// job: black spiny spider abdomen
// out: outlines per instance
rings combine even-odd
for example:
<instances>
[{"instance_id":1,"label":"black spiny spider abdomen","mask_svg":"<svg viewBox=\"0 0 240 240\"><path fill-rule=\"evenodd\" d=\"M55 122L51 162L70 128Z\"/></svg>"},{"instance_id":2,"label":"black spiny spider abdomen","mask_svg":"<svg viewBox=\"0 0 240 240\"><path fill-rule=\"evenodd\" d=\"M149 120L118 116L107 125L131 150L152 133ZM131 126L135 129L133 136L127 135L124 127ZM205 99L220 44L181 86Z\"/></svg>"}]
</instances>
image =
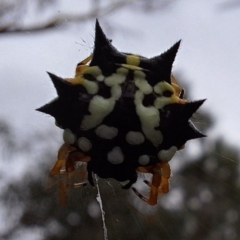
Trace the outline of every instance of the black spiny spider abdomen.
<instances>
[{"instance_id":1,"label":"black spiny spider abdomen","mask_svg":"<svg viewBox=\"0 0 240 240\"><path fill-rule=\"evenodd\" d=\"M171 74L172 65L179 47L180 41L173 45L169 50L158 56L149 59L138 55L122 53L117 50L105 36L98 22L96 22L96 30L94 50L92 55L78 64L74 78L65 79L49 74L57 91L58 98L37 110L51 115L55 118L58 125L64 129L64 134L65 147L73 148L82 156L88 156L87 166L89 183L93 184L92 177L93 172L104 178L114 178L119 181L131 180L126 189L137 180L136 170L150 172L153 167L161 163L169 162L176 152L183 147L186 142L191 139L203 137L204 135L198 131L190 121L192 114L202 105L203 101L189 102L183 99L183 92Z\"/></svg>"}]
</instances>

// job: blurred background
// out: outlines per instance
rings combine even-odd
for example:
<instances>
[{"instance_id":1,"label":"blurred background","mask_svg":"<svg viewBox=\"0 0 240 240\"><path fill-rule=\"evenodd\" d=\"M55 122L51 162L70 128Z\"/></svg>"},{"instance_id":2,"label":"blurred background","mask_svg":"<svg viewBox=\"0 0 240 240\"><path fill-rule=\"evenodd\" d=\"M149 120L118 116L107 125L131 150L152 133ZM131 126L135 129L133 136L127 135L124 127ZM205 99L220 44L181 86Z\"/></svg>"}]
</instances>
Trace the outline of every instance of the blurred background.
<instances>
[{"instance_id":1,"label":"blurred background","mask_svg":"<svg viewBox=\"0 0 240 240\"><path fill-rule=\"evenodd\" d=\"M240 115L238 104L240 85L240 44L240 0L189 1L178 0L67 0L0 0L0 232L0 239L7 240L24 239L28 240L77 239L107 239L132 240L136 239L159 240L177 239L184 240L217 240L221 239L236 240L240 239L240 194L239 157L240 127L237 119ZM157 207L149 207L133 195L132 191L124 191L116 181L99 179L96 189L89 186L81 189L70 189L67 206L59 206L59 187L64 179L56 179L48 180L48 171L55 162L57 151L62 142L62 130L54 126L54 119L34 110L57 96L46 70L62 77L71 77L74 73L76 64L89 55L93 49L95 18L98 18L104 31L119 51L136 53L148 57L161 54L181 38L182 43L174 64L173 73L185 90L189 100L208 99L193 118L194 123L209 137L189 142L184 150L178 153L170 163L172 168L171 191L160 199ZM138 178L139 187L143 186L142 179Z\"/></svg>"}]
</instances>

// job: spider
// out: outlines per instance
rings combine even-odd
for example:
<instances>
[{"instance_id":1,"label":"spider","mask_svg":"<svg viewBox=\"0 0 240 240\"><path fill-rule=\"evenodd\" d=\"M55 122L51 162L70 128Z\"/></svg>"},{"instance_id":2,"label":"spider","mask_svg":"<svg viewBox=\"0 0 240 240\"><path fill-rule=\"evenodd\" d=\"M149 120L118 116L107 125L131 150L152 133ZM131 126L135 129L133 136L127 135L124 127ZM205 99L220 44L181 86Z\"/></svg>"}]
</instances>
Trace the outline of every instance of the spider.
<instances>
[{"instance_id":1,"label":"spider","mask_svg":"<svg viewBox=\"0 0 240 240\"><path fill-rule=\"evenodd\" d=\"M150 188L150 198L145 197L134 188L132 188L136 195L148 204L156 206L159 194L166 194L169 190L170 169L169 162L178 150L183 149L187 141L205 136L194 126L190 119L205 100L190 102L184 99L184 91L179 85L171 73L173 63L180 44L180 40L161 55L152 58L148 58L138 55L118 51L104 33L98 22L96 20L94 51L89 57L77 64L75 77L63 79L51 73L49 75L56 89L58 97L37 110L55 117L57 127L62 127L64 144L59 149L57 161L51 171L51 175L60 175L62 167L69 174L75 170L75 163L80 162L86 164L87 179L90 184L94 186L93 172L102 178L113 178L120 182L128 180L127 184L122 187L129 190L136 181L139 172L153 174L150 182L144 181ZM85 186L85 181L77 186Z\"/></svg>"}]
</instances>

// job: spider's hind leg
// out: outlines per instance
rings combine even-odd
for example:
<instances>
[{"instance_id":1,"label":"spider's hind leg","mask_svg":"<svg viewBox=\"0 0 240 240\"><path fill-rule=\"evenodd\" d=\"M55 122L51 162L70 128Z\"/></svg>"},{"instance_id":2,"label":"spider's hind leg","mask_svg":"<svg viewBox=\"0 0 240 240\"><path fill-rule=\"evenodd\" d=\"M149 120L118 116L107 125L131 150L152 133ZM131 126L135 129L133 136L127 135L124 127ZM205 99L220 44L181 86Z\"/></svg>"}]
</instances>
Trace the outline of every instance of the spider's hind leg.
<instances>
[{"instance_id":1,"label":"spider's hind leg","mask_svg":"<svg viewBox=\"0 0 240 240\"><path fill-rule=\"evenodd\" d=\"M161 167L162 176L161 179L161 183L158 190L159 194L165 194L169 192L169 181L171 172L170 165L167 163L161 163L162 166ZM151 189L152 186L152 183L146 180L144 180L144 183L148 185Z\"/></svg>"},{"instance_id":2,"label":"spider's hind leg","mask_svg":"<svg viewBox=\"0 0 240 240\"><path fill-rule=\"evenodd\" d=\"M150 182L146 180L144 182L151 188L150 190L150 194L149 198L144 197L143 195L138 192L134 187L133 189L134 193L141 199L150 205L156 205L157 203L159 193L160 194L166 194L169 190L169 181L171 170L170 172L170 167L168 163L159 163L149 168L145 169L145 172L151 173L153 174L152 181Z\"/></svg>"}]
</instances>

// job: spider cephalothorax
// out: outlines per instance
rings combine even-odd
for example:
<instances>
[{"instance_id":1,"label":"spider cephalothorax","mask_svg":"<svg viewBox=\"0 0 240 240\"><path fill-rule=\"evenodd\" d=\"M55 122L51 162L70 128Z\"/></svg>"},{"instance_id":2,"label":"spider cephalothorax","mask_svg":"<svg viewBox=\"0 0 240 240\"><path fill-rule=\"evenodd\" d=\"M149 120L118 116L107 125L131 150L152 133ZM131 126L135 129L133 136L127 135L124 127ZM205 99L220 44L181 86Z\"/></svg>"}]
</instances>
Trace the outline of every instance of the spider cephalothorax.
<instances>
[{"instance_id":1,"label":"spider cephalothorax","mask_svg":"<svg viewBox=\"0 0 240 240\"><path fill-rule=\"evenodd\" d=\"M97 20L93 54L77 65L75 77L64 79L49 73L53 83L57 91L58 97L38 110L53 116L58 126L64 129L63 137L65 142L59 151L58 160L51 173L58 174L61 168L65 167L67 172L73 171L75 161L87 162L88 180L93 186L92 172L103 178L113 178L119 181L130 181L123 188L129 188L137 179L137 171L153 174L152 183L146 182L151 188L149 200L142 196L137 190L133 189L140 198L152 205L156 204L159 191L165 193L169 190L170 167L168 163L177 151L183 148L185 143L191 139L204 137L204 135L198 131L190 121L191 116L202 104L204 100L192 102L183 99L183 91L171 75L172 65L179 47L180 41L173 45L169 50L158 56L151 58L146 58L138 55L119 52L106 37Z\"/></svg>"}]
</instances>

